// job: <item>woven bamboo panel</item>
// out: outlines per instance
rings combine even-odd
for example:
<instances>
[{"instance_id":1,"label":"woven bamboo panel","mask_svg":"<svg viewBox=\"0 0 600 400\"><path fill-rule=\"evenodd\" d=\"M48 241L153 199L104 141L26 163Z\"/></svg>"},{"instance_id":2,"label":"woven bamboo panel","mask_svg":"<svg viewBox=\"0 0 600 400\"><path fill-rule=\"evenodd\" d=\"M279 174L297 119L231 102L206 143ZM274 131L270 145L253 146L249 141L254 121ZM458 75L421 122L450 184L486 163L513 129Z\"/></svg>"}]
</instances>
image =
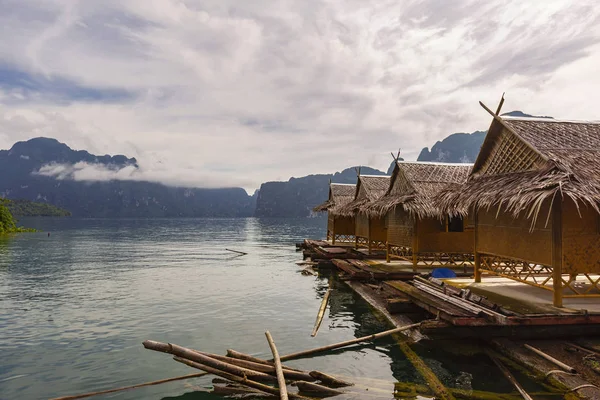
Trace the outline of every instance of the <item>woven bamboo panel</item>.
<instances>
[{"instance_id":1,"label":"woven bamboo panel","mask_svg":"<svg viewBox=\"0 0 600 400\"><path fill-rule=\"evenodd\" d=\"M515 135L506 129L503 129L490 152L488 157L480 169L480 173L486 175L494 175L513 172L533 170L542 165L544 161L538 154Z\"/></svg>"},{"instance_id":2,"label":"woven bamboo panel","mask_svg":"<svg viewBox=\"0 0 600 400\"><path fill-rule=\"evenodd\" d=\"M400 207L396 207L388 216L387 241L392 245L411 248L413 246L414 228L414 220L409 215L409 214Z\"/></svg>"}]
</instances>

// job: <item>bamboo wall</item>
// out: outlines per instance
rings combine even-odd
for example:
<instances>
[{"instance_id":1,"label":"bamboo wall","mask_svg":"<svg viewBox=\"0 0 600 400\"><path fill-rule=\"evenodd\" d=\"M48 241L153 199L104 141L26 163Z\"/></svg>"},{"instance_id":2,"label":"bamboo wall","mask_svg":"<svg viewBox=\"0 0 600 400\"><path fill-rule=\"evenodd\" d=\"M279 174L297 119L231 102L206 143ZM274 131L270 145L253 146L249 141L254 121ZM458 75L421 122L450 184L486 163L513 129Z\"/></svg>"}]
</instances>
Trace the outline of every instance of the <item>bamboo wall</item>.
<instances>
[{"instance_id":1,"label":"bamboo wall","mask_svg":"<svg viewBox=\"0 0 600 400\"><path fill-rule=\"evenodd\" d=\"M388 227L387 232L387 240L389 245L405 247L411 248L413 246L414 222L407 212L401 207L397 207L388 212L387 223Z\"/></svg>"},{"instance_id":2,"label":"bamboo wall","mask_svg":"<svg viewBox=\"0 0 600 400\"><path fill-rule=\"evenodd\" d=\"M369 220L367 216L363 214L357 214L355 218L355 235L361 237L367 238L369 235Z\"/></svg>"},{"instance_id":3,"label":"bamboo wall","mask_svg":"<svg viewBox=\"0 0 600 400\"><path fill-rule=\"evenodd\" d=\"M470 229L466 229L462 232L445 232L445 222L438 219L430 218L422 219L417 221L418 247L419 253L473 253L474 249L474 230ZM464 221L466 227L467 221Z\"/></svg>"},{"instance_id":4,"label":"bamboo wall","mask_svg":"<svg viewBox=\"0 0 600 400\"><path fill-rule=\"evenodd\" d=\"M377 241L386 243L387 239L387 233L386 222L385 218L371 218L370 223L370 237L371 241Z\"/></svg>"},{"instance_id":5,"label":"bamboo wall","mask_svg":"<svg viewBox=\"0 0 600 400\"><path fill-rule=\"evenodd\" d=\"M335 217L330 213L328 213L327 230L329 232L333 232L334 226Z\"/></svg>"},{"instance_id":6,"label":"bamboo wall","mask_svg":"<svg viewBox=\"0 0 600 400\"><path fill-rule=\"evenodd\" d=\"M563 202L562 207L563 241L563 273L600 273L600 219L598 213L591 206L580 205L579 210L573 201L569 199Z\"/></svg>"},{"instance_id":7,"label":"bamboo wall","mask_svg":"<svg viewBox=\"0 0 600 400\"><path fill-rule=\"evenodd\" d=\"M355 221L354 217L336 217L334 221L335 227L335 235L354 235L355 231Z\"/></svg>"},{"instance_id":8,"label":"bamboo wall","mask_svg":"<svg viewBox=\"0 0 600 400\"><path fill-rule=\"evenodd\" d=\"M533 231L530 231L531 225L531 220L524 217L514 219L511 214L504 212L497 213L496 209L488 210L482 209L478 210L477 237L477 252L517 259L537 264L551 265L552 243L551 218L547 220L549 213L549 202L545 202L542 207Z\"/></svg>"}]
</instances>

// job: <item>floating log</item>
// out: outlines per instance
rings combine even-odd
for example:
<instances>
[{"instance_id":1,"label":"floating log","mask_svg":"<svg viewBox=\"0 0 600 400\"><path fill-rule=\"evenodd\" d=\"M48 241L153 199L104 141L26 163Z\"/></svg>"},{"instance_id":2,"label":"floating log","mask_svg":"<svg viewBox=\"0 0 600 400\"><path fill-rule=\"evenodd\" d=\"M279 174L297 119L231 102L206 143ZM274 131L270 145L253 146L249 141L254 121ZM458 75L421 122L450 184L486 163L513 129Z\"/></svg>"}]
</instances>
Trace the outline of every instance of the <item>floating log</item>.
<instances>
[{"instance_id":1,"label":"floating log","mask_svg":"<svg viewBox=\"0 0 600 400\"><path fill-rule=\"evenodd\" d=\"M246 399L250 398L257 397L261 399L278 399L278 396L271 395L261 391L243 386L238 384L227 384L226 386L218 385L213 385L213 393L218 395L225 396L234 396L243 395L243 398Z\"/></svg>"},{"instance_id":2,"label":"floating log","mask_svg":"<svg viewBox=\"0 0 600 400\"><path fill-rule=\"evenodd\" d=\"M530 350L537 354L543 358L551 362L560 368L570 373L576 373L577 371L572 367L564 363L534 347L527 344L524 344L524 348L525 347Z\"/></svg>"},{"instance_id":3,"label":"floating log","mask_svg":"<svg viewBox=\"0 0 600 400\"><path fill-rule=\"evenodd\" d=\"M241 377L218 369L177 356L174 356L173 359L184 364L224 378L237 383L257 389L268 394L277 395L279 394L279 390L270 386L251 380L246 377ZM308 398L295 394L290 394L289 397L293 399L305 400L309 400Z\"/></svg>"},{"instance_id":4,"label":"floating log","mask_svg":"<svg viewBox=\"0 0 600 400\"><path fill-rule=\"evenodd\" d=\"M231 252L239 254L241 256L246 255L249 253L234 250L228 249L227 248L224 250Z\"/></svg>"},{"instance_id":5,"label":"floating log","mask_svg":"<svg viewBox=\"0 0 600 400\"><path fill-rule=\"evenodd\" d=\"M503 374L511 383L517 390L525 400L532 400L532 398L518 382L511 373L493 353L489 352L488 351L488 355L497 366Z\"/></svg>"},{"instance_id":6,"label":"floating log","mask_svg":"<svg viewBox=\"0 0 600 400\"><path fill-rule=\"evenodd\" d=\"M326 351L348 346L354 344L367 341L371 341L380 338L384 337L420 326L420 323L416 323L396 328L390 330L367 336L333 344L311 349L298 352L283 356L281 356L281 361L283 361L302 357Z\"/></svg>"},{"instance_id":7,"label":"floating log","mask_svg":"<svg viewBox=\"0 0 600 400\"><path fill-rule=\"evenodd\" d=\"M249 369L270 374L275 374L275 367L272 365L245 360L203 352L198 352L215 359ZM305 380L309 381L316 380L308 372L292 370L283 367L283 373L286 378L290 380Z\"/></svg>"},{"instance_id":8,"label":"floating log","mask_svg":"<svg viewBox=\"0 0 600 400\"><path fill-rule=\"evenodd\" d=\"M311 336L314 337L316 336L324 315L330 295L331 291L330 287L326 292L321 303L318 313Z\"/></svg>"},{"instance_id":9,"label":"floating log","mask_svg":"<svg viewBox=\"0 0 600 400\"><path fill-rule=\"evenodd\" d=\"M241 367L225 362L220 361L196 352L192 350L173 344L157 342L149 340L145 340L143 344L145 348L156 351L172 354L201 364L239 376L245 376L254 380L264 382L273 382L277 380L271 375L261 372Z\"/></svg>"},{"instance_id":10,"label":"floating log","mask_svg":"<svg viewBox=\"0 0 600 400\"><path fill-rule=\"evenodd\" d=\"M353 383L344 381L335 377L329 375L318 371L312 371L308 374L313 378L333 387L338 387L353 386Z\"/></svg>"},{"instance_id":11,"label":"floating log","mask_svg":"<svg viewBox=\"0 0 600 400\"><path fill-rule=\"evenodd\" d=\"M273 339L269 331L266 331L265 334L270 348L272 353L277 377L277 380L279 388L280 400L288 400L287 388L278 351L275 344Z\"/></svg>"},{"instance_id":12,"label":"floating log","mask_svg":"<svg viewBox=\"0 0 600 400\"><path fill-rule=\"evenodd\" d=\"M233 358L240 359L271 366L274 366L273 362L262 359L243 353L231 349L227 349L227 356ZM283 366L283 369L298 372L306 372L301 370L292 368L288 366Z\"/></svg>"},{"instance_id":13,"label":"floating log","mask_svg":"<svg viewBox=\"0 0 600 400\"><path fill-rule=\"evenodd\" d=\"M73 400L85 398L100 395L113 393L132 389L156 385L171 382L188 379L201 377L210 374L206 372L191 374L165 379L148 382L134 385L111 389L99 391L76 395L60 397L52 399L50 400Z\"/></svg>"},{"instance_id":14,"label":"floating log","mask_svg":"<svg viewBox=\"0 0 600 400\"><path fill-rule=\"evenodd\" d=\"M322 397L326 397L339 395L344 393L344 392L324 386L313 383L302 381L298 381L294 383L298 388L300 393L308 394L312 396Z\"/></svg>"}]
</instances>

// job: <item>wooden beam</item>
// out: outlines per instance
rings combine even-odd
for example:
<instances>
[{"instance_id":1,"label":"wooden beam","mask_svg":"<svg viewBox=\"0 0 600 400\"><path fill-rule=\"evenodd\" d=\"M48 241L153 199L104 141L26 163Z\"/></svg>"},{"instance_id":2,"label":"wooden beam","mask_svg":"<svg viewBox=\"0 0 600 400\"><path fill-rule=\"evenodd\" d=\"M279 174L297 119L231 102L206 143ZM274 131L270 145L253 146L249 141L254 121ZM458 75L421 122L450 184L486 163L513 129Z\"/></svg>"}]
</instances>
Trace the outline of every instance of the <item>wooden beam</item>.
<instances>
[{"instance_id":1,"label":"wooden beam","mask_svg":"<svg viewBox=\"0 0 600 400\"><path fill-rule=\"evenodd\" d=\"M481 255L478 250L478 231L479 227L478 212L476 208L474 208L474 267L474 280L477 284L481 282Z\"/></svg>"},{"instance_id":2,"label":"wooden beam","mask_svg":"<svg viewBox=\"0 0 600 400\"><path fill-rule=\"evenodd\" d=\"M413 271L417 273L418 253L418 247L419 243L418 238L418 224L419 218L415 216L413 226L414 226L413 233L413 244L412 249L413 255L412 253Z\"/></svg>"},{"instance_id":3,"label":"wooden beam","mask_svg":"<svg viewBox=\"0 0 600 400\"><path fill-rule=\"evenodd\" d=\"M555 194L552 200L551 210L552 218L552 249L553 299L554 307L563 307L563 296L562 273L562 199L559 195Z\"/></svg>"}]
</instances>

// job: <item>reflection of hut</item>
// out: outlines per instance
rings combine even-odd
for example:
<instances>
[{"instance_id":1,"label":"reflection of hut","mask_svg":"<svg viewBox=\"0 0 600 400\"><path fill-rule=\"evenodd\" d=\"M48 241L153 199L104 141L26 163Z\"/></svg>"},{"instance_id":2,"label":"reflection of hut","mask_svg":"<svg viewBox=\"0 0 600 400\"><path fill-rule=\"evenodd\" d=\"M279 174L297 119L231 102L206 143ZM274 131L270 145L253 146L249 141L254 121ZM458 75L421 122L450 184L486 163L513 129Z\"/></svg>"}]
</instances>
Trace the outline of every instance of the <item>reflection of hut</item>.
<instances>
[{"instance_id":1,"label":"reflection of hut","mask_svg":"<svg viewBox=\"0 0 600 400\"><path fill-rule=\"evenodd\" d=\"M458 191L448 191L441 196L448 209L469 207L475 211L476 230L475 259L475 281L480 282L482 273L501 276L553 291L555 306L562 306L562 297L600 297L598 279L590 275L600 273L600 234L599 221L600 183L600 123L572 122L543 119L501 117L483 106L494 116L489 130L465 188ZM577 281L578 274L584 278Z\"/></svg>"},{"instance_id":2,"label":"reflection of hut","mask_svg":"<svg viewBox=\"0 0 600 400\"><path fill-rule=\"evenodd\" d=\"M464 265L471 262L473 255L473 227L469 218L455 217L451 218L441 210L434 197L442 190L451 186L458 187L464 183L472 166L471 164L452 164L397 161L386 194L367 208L371 215L383 218L387 215L387 260L398 258L411 260L415 269L419 263L429 264L436 263L447 265Z\"/></svg>"},{"instance_id":3,"label":"reflection of hut","mask_svg":"<svg viewBox=\"0 0 600 400\"><path fill-rule=\"evenodd\" d=\"M348 184L330 183L329 194L329 199L312 210L316 212L328 212L327 235L327 240L331 240L333 245L337 242L348 243L353 243L355 240L354 232L355 228L355 223L354 216L344 216L336 214L336 210L350 203L354 198L356 185L352 184Z\"/></svg>"},{"instance_id":4,"label":"reflection of hut","mask_svg":"<svg viewBox=\"0 0 600 400\"><path fill-rule=\"evenodd\" d=\"M355 191L354 200L343 207L339 211L341 215L351 216L355 216L355 247L368 247L369 254L375 248L384 249L387 236L385 222L385 217L370 216L361 211L364 207L380 198L386 191L389 185L390 180L390 176L359 175Z\"/></svg>"}]
</instances>

